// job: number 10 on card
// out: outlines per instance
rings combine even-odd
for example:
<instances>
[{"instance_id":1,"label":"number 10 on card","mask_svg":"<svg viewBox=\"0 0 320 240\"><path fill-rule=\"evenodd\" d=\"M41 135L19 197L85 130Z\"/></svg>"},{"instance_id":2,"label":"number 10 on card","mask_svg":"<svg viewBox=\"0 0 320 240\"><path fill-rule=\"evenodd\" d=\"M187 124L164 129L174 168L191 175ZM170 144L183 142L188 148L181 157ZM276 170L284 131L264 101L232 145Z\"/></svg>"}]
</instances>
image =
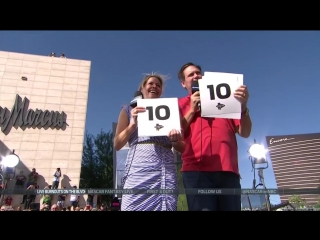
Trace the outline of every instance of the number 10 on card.
<instances>
[{"instance_id":1,"label":"number 10 on card","mask_svg":"<svg viewBox=\"0 0 320 240\"><path fill-rule=\"evenodd\" d=\"M181 130L180 121L179 111L178 104L178 98L158 98L156 99L138 99L137 106L146 108L146 112L140 113L138 115L138 136L142 137L143 136L150 136L148 137L157 136L167 136L172 129Z\"/></svg>"},{"instance_id":2,"label":"number 10 on card","mask_svg":"<svg viewBox=\"0 0 320 240\"><path fill-rule=\"evenodd\" d=\"M239 74L219 73L207 73L203 79L199 80L199 86L201 106L201 117L222 118L237 119L241 119L241 103L235 98L233 94L239 86L243 84L243 75Z\"/></svg>"}]
</instances>

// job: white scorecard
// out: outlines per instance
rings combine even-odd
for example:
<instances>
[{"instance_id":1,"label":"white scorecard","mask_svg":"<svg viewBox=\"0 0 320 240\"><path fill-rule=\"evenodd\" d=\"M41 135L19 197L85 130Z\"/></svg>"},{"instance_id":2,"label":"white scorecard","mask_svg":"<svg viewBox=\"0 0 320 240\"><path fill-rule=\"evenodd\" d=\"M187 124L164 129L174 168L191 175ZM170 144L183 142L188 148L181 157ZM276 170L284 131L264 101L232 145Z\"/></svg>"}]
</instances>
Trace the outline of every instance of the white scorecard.
<instances>
[{"instance_id":1,"label":"white scorecard","mask_svg":"<svg viewBox=\"0 0 320 240\"><path fill-rule=\"evenodd\" d=\"M243 75L241 74L224 73L216 72L205 72L203 77L199 81L199 86L201 106L201 116L204 117L220 118L237 119L241 119L241 104L234 96L235 91L239 86L243 85Z\"/></svg>"},{"instance_id":2,"label":"white scorecard","mask_svg":"<svg viewBox=\"0 0 320 240\"><path fill-rule=\"evenodd\" d=\"M178 98L157 98L155 99L138 99L137 106L146 108L146 112L138 113L138 136L167 136L172 129L175 129L180 131L181 127L180 122L180 117L178 105Z\"/></svg>"}]
</instances>

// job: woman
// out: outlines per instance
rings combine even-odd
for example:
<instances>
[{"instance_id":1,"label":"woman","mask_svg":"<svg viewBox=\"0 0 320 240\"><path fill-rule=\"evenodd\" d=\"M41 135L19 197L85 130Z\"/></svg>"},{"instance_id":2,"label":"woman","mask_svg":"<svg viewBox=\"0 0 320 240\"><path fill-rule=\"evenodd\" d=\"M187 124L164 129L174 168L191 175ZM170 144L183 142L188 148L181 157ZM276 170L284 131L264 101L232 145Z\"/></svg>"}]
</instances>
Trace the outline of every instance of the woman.
<instances>
[{"instance_id":1,"label":"woman","mask_svg":"<svg viewBox=\"0 0 320 240\"><path fill-rule=\"evenodd\" d=\"M130 148L127 156L124 176L122 180L123 189L177 189L177 180L176 167L174 163L174 155L171 147L180 152L184 152L184 145L180 131L175 129L171 130L168 136L154 137L138 137L137 120L138 113L145 112L145 108L139 107L132 108L129 106L124 106L120 113L114 140L115 149L118 151L128 143ZM135 195L122 195L121 211L177 211L177 195L162 195L139 194ZM140 85L139 89L142 93L144 99L159 98L162 93L164 80L163 76L156 74L152 74L146 76Z\"/></svg>"}]
</instances>

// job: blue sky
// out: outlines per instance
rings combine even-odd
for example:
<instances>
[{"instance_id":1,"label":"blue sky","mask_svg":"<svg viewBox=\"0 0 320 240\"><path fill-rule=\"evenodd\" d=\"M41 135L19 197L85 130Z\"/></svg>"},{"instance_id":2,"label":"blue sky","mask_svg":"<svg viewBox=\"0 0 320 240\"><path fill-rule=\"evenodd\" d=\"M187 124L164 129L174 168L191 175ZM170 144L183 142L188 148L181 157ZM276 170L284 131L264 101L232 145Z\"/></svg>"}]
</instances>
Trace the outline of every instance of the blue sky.
<instances>
[{"instance_id":1,"label":"blue sky","mask_svg":"<svg viewBox=\"0 0 320 240\"><path fill-rule=\"evenodd\" d=\"M86 128L91 134L97 134L100 130L109 131L112 127L112 123L117 121L121 105L130 101L142 78L144 73L155 71L172 76L166 83L163 97L183 97L187 92L182 88L177 78L177 72L183 64L190 61L201 65L204 71L228 72L244 74L244 83L248 86L250 97L248 105L253 123L252 135L247 139L238 138L239 154L239 162L242 178L242 188L251 188L253 175L247 151L255 139L266 146L265 136L320 132L319 92L320 86L320 31L159 31L0 31L0 50L41 55L47 55L52 51L58 54L65 53L68 58L83 59L92 61ZM265 170L265 179L268 188L276 187L272 166ZM271 201L275 203L280 201L278 196L272 196Z\"/></svg>"}]
</instances>

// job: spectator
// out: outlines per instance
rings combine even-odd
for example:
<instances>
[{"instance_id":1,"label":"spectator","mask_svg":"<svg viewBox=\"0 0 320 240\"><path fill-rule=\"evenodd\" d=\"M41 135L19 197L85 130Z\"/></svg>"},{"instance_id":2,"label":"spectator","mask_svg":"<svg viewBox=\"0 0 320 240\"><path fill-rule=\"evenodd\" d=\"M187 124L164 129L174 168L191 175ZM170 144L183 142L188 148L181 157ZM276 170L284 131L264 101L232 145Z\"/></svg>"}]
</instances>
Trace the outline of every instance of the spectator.
<instances>
[{"instance_id":1,"label":"spectator","mask_svg":"<svg viewBox=\"0 0 320 240\"><path fill-rule=\"evenodd\" d=\"M60 168L57 168L56 171L53 176L54 176L54 179L52 183L52 189L57 189L59 186L60 179L61 175L62 175L61 170Z\"/></svg>"},{"instance_id":2,"label":"spectator","mask_svg":"<svg viewBox=\"0 0 320 240\"><path fill-rule=\"evenodd\" d=\"M52 52L47 56L52 57L56 57L56 54L53 52Z\"/></svg>"},{"instance_id":3,"label":"spectator","mask_svg":"<svg viewBox=\"0 0 320 240\"><path fill-rule=\"evenodd\" d=\"M21 172L16 176L15 180L16 178L15 188L24 188L24 185L27 179L26 176L25 176L23 171L19 171Z\"/></svg>"},{"instance_id":4,"label":"spectator","mask_svg":"<svg viewBox=\"0 0 320 240\"><path fill-rule=\"evenodd\" d=\"M5 199L5 205L11 206L13 199L9 194Z\"/></svg>"},{"instance_id":5,"label":"spectator","mask_svg":"<svg viewBox=\"0 0 320 240\"><path fill-rule=\"evenodd\" d=\"M57 205L61 208L63 208L65 204L65 200L67 195L65 194L62 194L58 195L58 200ZM65 185L64 187L63 185L63 189L66 189Z\"/></svg>"},{"instance_id":6,"label":"spectator","mask_svg":"<svg viewBox=\"0 0 320 240\"><path fill-rule=\"evenodd\" d=\"M71 194L70 197L70 203L74 210L77 206L78 206L80 197L80 195L75 194ZM73 186L73 187L74 192L77 188L77 186Z\"/></svg>"}]
</instances>

